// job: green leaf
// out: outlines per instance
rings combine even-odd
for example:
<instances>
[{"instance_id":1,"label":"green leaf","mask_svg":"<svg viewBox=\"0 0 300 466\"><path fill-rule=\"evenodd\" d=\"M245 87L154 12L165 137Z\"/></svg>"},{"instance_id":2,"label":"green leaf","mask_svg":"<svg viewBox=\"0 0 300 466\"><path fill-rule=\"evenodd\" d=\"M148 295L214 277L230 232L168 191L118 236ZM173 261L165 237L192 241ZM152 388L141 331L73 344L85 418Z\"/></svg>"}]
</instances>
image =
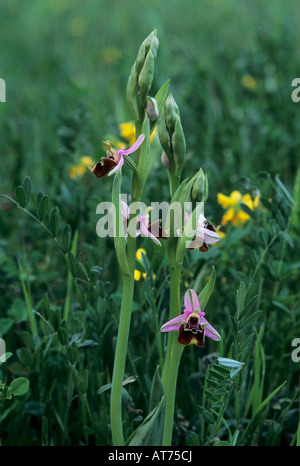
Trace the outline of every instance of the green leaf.
<instances>
[{"instance_id":1,"label":"green leaf","mask_svg":"<svg viewBox=\"0 0 300 466\"><path fill-rule=\"evenodd\" d=\"M145 138L140 148L136 153L135 158L137 166L138 182L138 186L137 191L135 194L137 198L140 198L142 192L147 178L149 173L150 163L149 164L150 148L150 128L149 119L145 111L145 114L141 130L141 133L145 135Z\"/></svg>"},{"instance_id":2,"label":"green leaf","mask_svg":"<svg viewBox=\"0 0 300 466\"><path fill-rule=\"evenodd\" d=\"M281 181L279 177L279 175L275 175L275 180L282 192L290 203L293 205L295 204L295 201L284 185Z\"/></svg>"},{"instance_id":3,"label":"green leaf","mask_svg":"<svg viewBox=\"0 0 300 466\"><path fill-rule=\"evenodd\" d=\"M17 323L20 323L26 321L28 317L26 304L25 303L21 298L16 298L13 302L10 308L7 312L8 315L16 319Z\"/></svg>"},{"instance_id":4,"label":"green leaf","mask_svg":"<svg viewBox=\"0 0 300 466\"><path fill-rule=\"evenodd\" d=\"M199 294L198 297L201 309L202 313L203 312L207 304L214 289L215 285L216 275L215 268L216 267L212 266L212 271L208 281L205 286Z\"/></svg>"},{"instance_id":5,"label":"green leaf","mask_svg":"<svg viewBox=\"0 0 300 466\"><path fill-rule=\"evenodd\" d=\"M55 237L56 237L59 230L60 220L60 212L58 208L59 207L55 207L51 210L50 217L50 230L54 238Z\"/></svg>"},{"instance_id":6,"label":"green leaf","mask_svg":"<svg viewBox=\"0 0 300 466\"><path fill-rule=\"evenodd\" d=\"M254 215L253 209L252 211L246 204L242 203L240 205L241 209L251 217L255 216Z\"/></svg>"},{"instance_id":7,"label":"green leaf","mask_svg":"<svg viewBox=\"0 0 300 466\"><path fill-rule=\"evenodd\" d=\"M160 371L159 366L157 366L152 382L150 394L149 411L151 411L158 405L164 394L163 387L160 376Z\"/></svg>"},{"instance_id":8,"label":"green leaf","mask_svg":"<svg viewBox=\"0 0 300 466\"><path fill-rule=\"evenodd\" d=\"M81 285L76 283L76 290L77 298L81 309L83 312L86 308L87 303L87 299L83 288Z\"/></svg>"},{"instance_id":9,"label":"green leaf","mask_svg":"<svg viewBox=\"0 0 300 466\"><path fill-rule=\"evenodd\" d=\"M23 187L24 186L17 186L15 190L15 196L18 203L21 207L25 208L27 203L25 191Z\"/></svg>"},{"instance_id":10,"label":"green leaf","mask_svg":"<svg viewBox=\"0 0 300 466\"><path fill-rule=\"evenodd\" d=\"M23 187L25 192L26 198L26 204L27 204L30 198L31 191L32 187L31 178L28 176L26 176L23 181L22 184Z\"/></svg>"},{"instance_id":11,"label":"green leaf","mask_svg":"<svg viewBox=\"0 0 300 466\"><path fill-rule=\"evenodd\" d=\"M67 344L68 340L68 335L66 329L64 327L60 327L58 330L58 338L62 346L65 346Z\"/></svg>"},{"instance_id":12,"label":"green leaf","mask_svg":"<svg viewBox=\"0 0 300 466\"><path fill-rule=\"evenodd\" d=\"M234 334L235 339L237 335L237 322L236 318L232 315L230 316L230 320Z\"/></svg>"},{"instance_id":13,"label":"green leaf","mask_svg":"<svg viewBox=\"0 0 300 466\"><path fill-rule=\"evenodd\" d=\"M70 270L73 276L77 276L78 272L78 262L73 252L71 251L69 251L67 257Z\"/></svg>"},{"instance_id":14,"label":"green leaf","mask_svg":"<svg viewBox=\"0 0 300 466\"><path fill-rule=\"evenodd\" d=\"M106 391L112 388L112 384L111 383L103 385L100 389L98 389L97 393L98 395L101 394ZM130 383L132 383L136 381L137 380L137 376L130 376L125 379L122 384L123 387Z\"/></svg>"},{"instance_id":15,"label":"green leaf","mask_svg":"<svg viewBox=\"0 0 300 466\"><path fill-rule=\"evenodd\" d=\"M237 312L238 320L241 314L244 309L246 296L246 288L245 283L241 281L237 293L236 304L237 302Z\"/></svg>"},{"instance_id":16,"label":"green leaf","mask_svg":"<svg viewBox=\"0 0 300 466\"><path fill-rule=\"evenodd\" d=\"M26 365L30 367L32 363L33 359L32 353L26 348L22 347L24 348L21 348L17 349L16 353L21 362Z\"/></svg>"},{"instance_id":17,"label":"green leaf","mask_svg":"<svg viewBox=\"0 0 300 466\"><path fill-rule=\"evenodd\" d=\"M0 367L1 365L1 364L5 363L13 354L13 353L8 352L6 353L5 353L1 355L0 356Z\"/></svg>"},{"instance_id":18,"label":"green leaf","mask_svg":"<svg viewBox=\"0 0 300 466\"><path fill-rule=\"evenodd\" d=\"M124 275L129 275L129 268L127 259L126 248L126 243L124 225L122 217L121 210L120 195L121 191L122 175L121 171L118 171L114 177L112 192L112 203L114 204L115 208L116 217L113 225L114 231L114 241L115 249L117 257L121 270Z\"/></svg>"},{"instance_id":19,"label":"green leaf","mask_svg":"<svg viewBox=\"0 0 300 466\"><path fill-rule=\"evenodd\" d=\"M154 97L157 103L159 114L160 115L164 106L167 96L170 80L167 80L161 87L155 96L156 97ZM151 134L157 122L157 120L155 121L150 123L150 132Z\"/></svg>"},{"instance_id":20,"label":"green leaf","mask_svg":"<svg viewBox=\"0 0 300 466\"><path fill-rule=\"evenodd\" d=\"M244 444L244 440L247 436L247 434L249 434L255 429L261 418L261 413L267 406L271 400L281 389L286 383L286 381L285 381L272 392L260 405L254 413L251 419L243 433L238 443L239 445Z\"/></svg>"},{"instance_id":21,"label":"green leaf","mask_svg":"<svg viewBox=\"0 0 300 466\"><path fill-rule=\"evenodd\" d=\"M203 416L204 420L210 424L214 424L215 422L215 420L213 416L208 410L203 407L199 405L198 404L198 408L199 410L201 415Z\"/></svg>"},{"instance_id":22,"label":"green leaf","mask_svg":"<svg viewBox=\"0 0 300 466\"><path fill-rule=\"evenodd\" d=\"M206 389L205 388L204 392L206 396L214 402L215 402L219 401L217 396L212 392Z\"/></svg>"},{"instance_id":23,"label":"green leaf","mask_svg":"<svg viewBox=\"0 0 300 466\"><path fill-rule=\"evenodd\" d=\"M72 232L71 227L68 223L64 228L63 230L62 237L62 246L65 253L66 253L70 250L71 246L71 242Z\"/></svg>"},{"instance_id":24,"label":"green leaf","mask_svg":"<svg viewBox=\"0 0 300 466\"><path fill-rule=\"evenodd\" d=\"M44 193L38 193L37 197L36 208L37 214L40 221L43 221L47 213L48 209L48 196L43 194Z\"/></svg>"},{"instance_id":25,"label":"green leaf","mask_svg":"<svg viewBox=\"0 0 300 466\"><path fill-rule=\"evenodd\" d=\"M129 446L160 446L161 444L163 431L164 409L164 398L162 398L160 402L150 413L129 439Z\"/></svg>"},{"instance_id":26,"label":"green leaf","mask_svg":"<svg viewBox=\"0 0 300 466\"><path fill-rule=\"evenodd\" d=\"M14 324L14 320L11 318L0 318L0 337L4 336L10 329L13 325Z\"/></svg>"},{"instance_id":27,"label":"green leaf","mask_svg":"<svg viewBox=\"0 0 300 466\"><path fill-rule=\"evenodd\" d=\"M245 364L239 361L228 358L224 358L218 357L218 362L223 366L235 369L236 368L240 368Z\"/></svg>"},{"instance_id":28,"label":"green leaf","mask_svg":"<svg viewBox=\"0 0 300 466\"><path fill-rule=\"evenodd\" d=\"M241 324L240 331L243 332L249 328L247 327L249 327L255 323L258 318L262 313L262 311L260 310L258 310L251 315L244 321Z\"/></svg>"},{"instance_id":29,"label":"green leaf","mask_svg":"<svg viewBox=\"0 0 300 466\"><path fill-rule=\"evenodd\" d=\"M21 396L25 394L28 391L29 387L29 383L28 379L21 377L20 378L14 379L8 388L6 395L7 400L12 398L12 396Z\"/></svg>"}]
</instances>

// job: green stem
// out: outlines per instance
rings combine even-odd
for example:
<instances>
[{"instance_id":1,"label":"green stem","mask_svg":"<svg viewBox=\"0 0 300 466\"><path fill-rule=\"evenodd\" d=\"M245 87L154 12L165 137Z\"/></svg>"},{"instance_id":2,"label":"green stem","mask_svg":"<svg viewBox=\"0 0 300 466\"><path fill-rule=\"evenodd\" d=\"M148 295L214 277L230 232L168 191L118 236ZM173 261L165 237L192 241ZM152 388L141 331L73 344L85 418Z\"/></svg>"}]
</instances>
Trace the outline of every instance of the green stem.
<instances>
[{"instance_id":1,"label":"green stem","mask_svg":"<svg viewBox=\"0 0 300 466\"><path fill-rule=\"evenodd\" d=\"M166 356L162 378L166 403L165 412L164 429L162 445L165 446L171 446L172 440L173 424L175 401L178 369L183 349L177 342L177 335L171 332L168 336L168 340ZM180 284L181 266L177 264L175 266L170 268L170 313L169 318L171 319L180 314Z\"/></svg>"},{"instance_id":2,"label":"green stem","mask_svg":"<svg viewBox=\"0 0 300 466\"><path fill-rule=\"evenodd\" d=\"M122 391L128 345L134 289L134 276L136 249L136 237L128 234L127 245L127 258L129 273L123 273L123 291L119 325L113 371L110 410L112 437L114 446L124 446L125 442L123 433L122 412ZM138 174L135 170L132 177L131 202L139 202L142 195L142 189L140 186ZM142 116L141 119L135 123L136 127L136 139L141 134L142 122ZM139 161L140 149L135 152L135 163L138 168ZM129 223L137 215L130 213Z\"/></svg>"},{"instance_id":3,"label":"green stem","mask_svg":"<svg viewBox=\"0 0 300 466\"><path fill-rule=\"evenodd\" d=\"M72 285L73 276L70 270L71 269L68 269L67 278L67 290L63 316L67 323L68 321L71 307L72 297L73 288ZM78 235L78 230L76 230L74 234L71 251L72 251L76 258L77 251Z\"/></svg>"},{"instance_id":4,"label":"green stem","mask_svg":"<svg viewBox=\"0 0 300 466\"><path fill-rule=\"evenodd\" d=\"M111 426L113 442L114 446L123 446L124 444L123 428L122 423L122 387L124 376L127 352L131 317L134 288L134 275L136 248L136 237L128 235L127 246L127 257L130 274L123 274L123 288L121 309L114 364L112 381L111 400L111 407L110 411L111 419ZM135 181L133 181L132 191L134 191L135 185ZM135 215L130 214L130 222ZM139 200L132 197L132 202Z\"/></svg>"},{"instance_id":5,"label":"green stem","mask_svg":"<svg viewBox=\"0 0 300 466\"><path fill-rule=\"evenodd\" d=\"M37 334L37 328L34 314L33 313L31 296L29 284L27 288L26 286L23 275L24 273L21 264L21 263L18 259L18 263L20 275L20 280L26 303L31 331L31 332L33 336Z\"/></svg>"},{"instance_id":6,"label":"green stem","mask_svg":"<svg viewBox=\"0 0 300 466\"><path fill-rule=\"evenodd\" d=\"M170 266L170 302L169 321L175 317L180 314L180 282L181 266ZM168 336L166 355L162 375L162 384L166 392L168 381L171 354L173 341L172 340L172 333L169 333Z\"/></svg>"},{"instance_id":7,"label":"green stem","mask_svg":"<svg viewBox=\"0 0 300 466\"><path fill-rule=\"evenodd\" d=\"M130 324L133 294L134 282L132 275L125 275L123 278L123 291L119 325L113 372L111 398L111 424L113 443L116 446L124 446L124 441L122 423L122 387L125 369Z\"/></svg>"}]
</instances>

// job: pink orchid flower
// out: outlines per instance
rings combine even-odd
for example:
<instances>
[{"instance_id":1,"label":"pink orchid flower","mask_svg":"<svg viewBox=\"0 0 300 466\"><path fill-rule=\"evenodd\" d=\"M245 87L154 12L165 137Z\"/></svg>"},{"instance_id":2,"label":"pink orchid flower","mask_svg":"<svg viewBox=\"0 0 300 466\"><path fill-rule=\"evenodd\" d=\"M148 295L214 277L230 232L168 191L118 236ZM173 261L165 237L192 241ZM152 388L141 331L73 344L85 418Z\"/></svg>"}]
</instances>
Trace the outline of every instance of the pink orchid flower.
<instances>
[{"instance_id":1,"label":"pink orchid flower","mask_svg":"<svg viewBox=\"0 0 300 466\"><path fill-rule=\"evenodd\" d=\"M149 215L147 214L148 215L137 216L137 224L136 237L140 236L146 236L150 238L157 244L161 246L161 243L157 237L151 233L151 229L154 225L149 223ZM127 227L130 215L130 207L123 201L121 201L121 211L125 227L127 231L129 231ZM160 238L164 238L163 234L158 236ZM159 233L162 231L159 227Z\"/></svg>"},{"instance_id":2,"label":"pink orchid flower","mask_svg":"<svg viewBox=\"0 0 300 466\"><path fill-rule=\"evenodd\" d=\"M213 226L209 223L207 221L203 214L200 214L198 219L196 232L193 240L190 245L187 249L191 250L194 249L198 249L202 252L207 252L208 250L207 244L212 244L217 242L222 238L218 234ZM185 221L187 222L189 218L189 215L186 211L185 216Z\"/></svg>"},{"instance_id":3,"label":"pink orchid flower","mask_svg":"<svg viewBox=\"0 0 300 466\"><path fill-rule=\"evenodd\" d=\"M205 336L217 341L221 341L221 337L218 332L214 329L204 317L205 313L201 311L199 300L195 291L190 289L185 293L184 302L184 313L167 322L160 328L162 332L179 331L178 340L179 343L186 346L192 343L196 344L199 347L205 347Z\"/></svg>"},{"instance_id":4,"label":"pink orchid flower","mask_svg":"<svg viewBox=\"0 0 300 466\"><path fill-rule=\"evenodd\" d=\"M92 169L93 172L98 179L108 174L108 176L113 175L116 171L120 170L124 163L124 157L134 152L139 149L145 138L145 134L141 134L132 146L125 151L125 146L118 150L111 150L107 151L108 157L103 157L100 162L97 163Z\"/></svg>"}]
</instances>

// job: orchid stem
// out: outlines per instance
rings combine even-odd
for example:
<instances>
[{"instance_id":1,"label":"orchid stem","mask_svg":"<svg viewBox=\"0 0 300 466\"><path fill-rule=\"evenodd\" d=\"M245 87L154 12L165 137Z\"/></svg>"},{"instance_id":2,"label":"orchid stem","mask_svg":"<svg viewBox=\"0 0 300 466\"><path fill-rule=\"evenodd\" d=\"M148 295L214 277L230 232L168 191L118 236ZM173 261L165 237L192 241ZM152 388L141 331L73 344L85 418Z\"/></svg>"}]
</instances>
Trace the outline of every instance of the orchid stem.
<instances>
[{"instance_id":1,"label":"orchid stem","mask_svg":"<svg viewBox=\"0 0 300 466\"><path fill-rule=\"evenodd\" d=\"M162 381L164 389L166 403L165 408L165 414L163 438L162 445L165 446L171 446L172 442L173 423L175 403L176 388L177 382L178 369L183 348L181 348L177 341L176 335L171 332L168 336L168 341L165 361L162 378ZM169 318L171 319L180 314L180 286L181 266L178 264L170 268L170 314Z\"/></svg>"},{"instance_id":2,"label":"orchid stem","mask_svg":"<svg viewBox=\"0 0 300 466\"><path fill-rule=\"evenodd\" d=\"M125 369L131 316L134 282L133 275L123 275L123 290L119 326L113 371L111 397L111 426L113 442L114 446L123 446L124 444L123 428L122 423L122 387Z\"/></svg>"},{"instance_id":3,"label":"orchid stem","mask_svg":"<svg viewBox=\"0 0 300 466\"><path fill-rule=\"evenodd\" d=\"M123 273L123 285L122 300L117 340L113 370L110 409L110 415L113 446L124 446L125 443L123 431L122 412L122 392L128 346L134 288L134 276L136 249L136 237L128 234L127 245L127 258L129 269L129 274ZM135 202L140 200L140 196L136 195L138 183L137 173L133 173L133 177L131 193L131 202ZM135 214L130 213L129 223L135 216ZM140 133L140 125L136 130L137 138ZM137 150L136 156L139 154Z\"/></svg>"}]
</instances>

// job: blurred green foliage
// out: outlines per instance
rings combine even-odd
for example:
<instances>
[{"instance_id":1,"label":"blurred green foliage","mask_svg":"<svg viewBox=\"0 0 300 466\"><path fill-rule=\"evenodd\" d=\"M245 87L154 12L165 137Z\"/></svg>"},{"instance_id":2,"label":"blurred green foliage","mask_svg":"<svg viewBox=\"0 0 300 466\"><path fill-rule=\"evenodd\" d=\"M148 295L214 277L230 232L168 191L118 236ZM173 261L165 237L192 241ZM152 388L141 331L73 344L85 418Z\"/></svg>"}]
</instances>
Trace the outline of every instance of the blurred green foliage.
<instances>
[{"instance_id":1,"label":"blurred green foliage","mask_svg":"<svg viewBox=\"0 0 300 466\"><path fill-rule=\"evenodd\" d=\"M4 445L110 445L109 388L98 390L110 383L120 302L119 277L112 239L96 237L96 205L111 197L111 179L96 180L89 171L76 180L69 178L69 168L87 154L97 161L104 155L102 141L111 135L120 140L118 124L131 119L125 93L129 73L140 42L156 27L160 42L154 84L155 91L170 77L170 88L179 106L187 144L187 159L183 177L193 175L201 166L209 179L209 195L205 216L218 225L224 212L217 203L217 192L228 194L235 189L255 195L257 188L262 195L264 209L255 211L241 229L227 226L225 239L205 254L192 250L184 266L182 292L196 283L199 291L206 284L213 264L217 271L216 287L207 307L207 316L224 336L219 351L221 356L235 358L246 363L223 413L228 423L220 425L217 433L223 441L268 445L294 443L299 417L297 404L298 384L297 365L291 361L291 341L300 335L299 301L299 234L300 179L298 174L300 109L291 99L291 82L300 72L299 8L295 1L197 0L182 1L108 0L71 1L61 0L1 0L0 31L1 48L0 75L7 83L7 103L0 103L1 193L17 198L22 206L23 191L14 192L28 175L33 184L26 208L40 220L34 220L6 199L1 199L0 226L0 335L13 355L1 368L0 379L9 387L13 378L26 377L29 381L29 391L16 399L0 401L0 436ZM162 251L158 251L154 277L137 282L127 368L127 376L137 376L124 389L125 421L128 437L148 413L151 386L165 341L157 331L157 324L166 321L168 274ZM214 380L215 346L210 342L203 352L190 347L185 351L179 373L174 444L205 444L209 436L211 419L207 413L213 400L203 398L203 390ZM166 173L160 162L159 147L154 145L153 176L149 179L147 201L169 200ZM247 322L243 340L237 340L240 321L236 305L236 290L240 288L244 282L248 292L246 304L255 318ZM150 261L157 251L155 245L140 241ZM284 386L257 415L263 400L286 381ZM38 331L33 336L28 314L31 302ZM227 428L241 430L241 437L231 439ZM124 170L124 187L129 186L129 172ZM65 307L70 305L70 320L65 319ZM40 224L44 214L48 234ZM295 204L289 194L295 192Z\"/></svg>"}]
</instances>

